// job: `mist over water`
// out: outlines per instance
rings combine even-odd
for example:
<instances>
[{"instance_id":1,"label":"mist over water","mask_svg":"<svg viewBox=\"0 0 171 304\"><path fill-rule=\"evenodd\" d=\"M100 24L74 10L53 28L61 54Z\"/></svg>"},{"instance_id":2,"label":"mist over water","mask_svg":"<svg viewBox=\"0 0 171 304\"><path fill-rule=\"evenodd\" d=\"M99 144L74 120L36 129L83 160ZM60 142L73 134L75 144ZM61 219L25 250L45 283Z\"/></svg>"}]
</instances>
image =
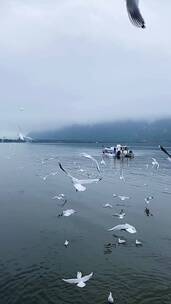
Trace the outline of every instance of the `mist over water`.
<instances>
[{"instance_id":1,"label":"mist over water","mask_svg":"<svg viewBox=\"0 0 171 304\"><path fill-rule=\"evenodd\" d=\"M40 304L51 304L55 303L64 304L107 303L107 296L111 290L117 304L171 304L171 224L170 220L171 208L171 164L157 147L131 147L135 154L135 159L123 162L106 159L106 166L101 166L103 179L99 183L88 185L85 192L76 192L70 180L58 167L58 159L62 162L63 166L73 175L80 178L87 178L87 171L93 178L99 175L92 161L79 156L81 152L86 152L92 155L100 162L101 158L101 147L95 144L76 144L64 145L30 144L0 144L0 187L1 191L0 208L0 286L1 304ZM84 275L94 271L93 277L83 289L63 282L61 278L75 278L77 271L81 271ZM136 227L137 231L136 235L123 232L109 232L106 230L121 223L128 223ZM144 212L145 206L144 198L150 195L155 196L149 206L152 216L147 217ZM67 218L57 216L62 210L71 209L78 211L73 215ZM60 200L51 200L54 196L63 192L68 200L63 208ZM123 221L111 216L122 209L127 213ZM159 169L151 168L152 157L156 158L160 165ZM129 200L121 201L118 197L114 198L113 194L129 196ZM122 246L117 244L118 236L127 240L126 244ZM42 178L50 173L58 170L57 176L49 176L45 182ZM143 247L135 247L135 238L143 242ZM104 203L109 203L113 205L113 209L103 208ZM69 246L65 249L64 242L69 239ZM125 182L119 178L122 172L125 178ZM56 158L48 161L41 161L52 157ZM80 169L86 170L80 173Z\"/></svg>"}]
</instances>

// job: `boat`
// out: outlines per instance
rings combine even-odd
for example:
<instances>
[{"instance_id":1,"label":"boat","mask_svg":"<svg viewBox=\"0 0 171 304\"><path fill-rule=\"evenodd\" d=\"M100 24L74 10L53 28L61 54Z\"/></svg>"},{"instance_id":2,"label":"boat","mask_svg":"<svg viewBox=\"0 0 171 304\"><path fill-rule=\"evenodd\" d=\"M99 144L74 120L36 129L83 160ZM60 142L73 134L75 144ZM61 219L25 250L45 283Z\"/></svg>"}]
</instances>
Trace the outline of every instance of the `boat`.
<instances>
[{"instance_id":1,"label":"boat","mask_svg":"<svg viewBox=\"0 0 171 304\"><path fill-rule=\"evenodd\" d=\"M134 154L132 150L131 150L125 145L117 144L115 148L115 146L109 147L104 147L102 151L103 155L106 156L116 158L118 159L129 158L131 159L134 158Z\"/></svg>"}]
</instances>

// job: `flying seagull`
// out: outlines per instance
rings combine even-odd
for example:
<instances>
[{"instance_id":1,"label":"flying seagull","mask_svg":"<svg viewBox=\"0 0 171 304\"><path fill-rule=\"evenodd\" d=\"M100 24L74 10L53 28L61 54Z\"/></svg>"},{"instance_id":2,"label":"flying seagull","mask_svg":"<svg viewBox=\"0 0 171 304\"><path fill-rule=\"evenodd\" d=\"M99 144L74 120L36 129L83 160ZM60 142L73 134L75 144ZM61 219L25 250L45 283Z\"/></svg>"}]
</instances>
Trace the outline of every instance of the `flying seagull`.
<instances>
[{"instance_id":1,"label":"flying seagull","mask_svg":"<svg viewBox=\"0 0 171 304\"><path fill-rule=\"evenodd\" d=\"M99 173L100 173L100 168L98 163L96 159L90 155L86 153L81 153L81 157L82 156L86 158L90 159L96 164L96 168Z\"/></svg>"},{"instance_id":2,"label":"flying seagull","mask_svg":"<svg viewBox=\"0 0 171 304\"><path fill-rule=\"evenodd\" d=\"M125 223L127 224L121 224L114 227L110 229L108 229L108 231L112 231L123 230L128 232L132 234L136 233L136 231L135 227L131 226L132 225Z\"/></svg>"},{"instance_id":3,"label":"flying seagull","mask_svg":"<svg viewBox=\"0 0 171 304\"><path fill-rule=\"evenodd\" d=\"M113 206L111 204L107 203L102 207L107 208L113 208Z\"/></svg>"},{"instance_id":4,"label":"flying seagull","mask_svg":"<svg viewBox=\"0 0 171 304\"><path fill-rule=\"evenodd\" d=\"M86 187L82 185L87 184L96 183L100 181L103 178L96 178L92 179L80 180L74 177L63 168L61 163L60 162L58 163L60 168L67 176L71 178L74 188L75 186L76 191L85 191L86 189Z\"/></svg>"},{"instance_id":5,"label":"flying seagull","mask_svg":"<svg viewBox=\"0 0 171 304\"><path fill-rule=\"evenodd\" d=\"M86 286L85 282L86 282L93 276L93 272L88 275L84 276L83 277L81 272L77 272L77 278L73 279L61 279L64 281L71 284L75 284L79 287L82 288Z\"/></svg>"},{"instance_id":6,"label":"flying seagull","mask_svg":"<svg viewBox=\"0 0 171 304\"><path fill-rule=\"evenodd\" d=\"M145 28L145 22L143 18L139 9L139 0L126 0L126 5L129 18L133 25L137 26L135 27Z\"/></svg>"},{"instance_id":7,"label":"flying seagull","mask_svg":"<svg viewBox=\"0 0 171 304\"><path fill-rule=\"evenodd\" d=\"M155 166L157 170L159 168L159 164L157 160L154 158L152 158L152 165L154 168Z\"/></svg>"},{"instance_id":8,"label":"flying seagull","mask_svg":"<svg viewBox=\"0 0 171 304\"><path fill-rule=\"evenodd\" d=\"M123 219L126 214L123 212L121 213L116 213L112 216L115 216L119 218L119 219Z\"/></svg>"}]
</instances>

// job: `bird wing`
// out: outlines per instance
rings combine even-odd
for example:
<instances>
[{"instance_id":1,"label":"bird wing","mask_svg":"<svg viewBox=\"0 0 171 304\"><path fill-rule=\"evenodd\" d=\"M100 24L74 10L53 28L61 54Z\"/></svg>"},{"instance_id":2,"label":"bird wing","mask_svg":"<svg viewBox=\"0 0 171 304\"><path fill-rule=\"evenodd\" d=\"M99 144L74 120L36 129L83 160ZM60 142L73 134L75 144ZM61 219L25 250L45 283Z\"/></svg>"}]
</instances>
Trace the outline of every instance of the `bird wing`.
<instances>
[{"instance_id":1,"label":"bird wing","mask_svg":"<svg viewBox=\"0 0 171 304\"><path fill-rule=\"evenodd\" d=\"M58 162L58 164L60 168L67 176L71 177L71 176L63 167L61 163L62 162Z\"/></svg>"},{"instance_id":2,"label":"bird wing","mask_svg":"<svg viewBox=\"0 0 171 304\"><path fill-rule=\"evenodd\" d=\"M73 183L74 186L76 190L82 192L86 190L86 187L81 184L77 182L78 183Z\"/></svg>"},{"instance_id":3,"label":"bird wing","mask_svg":"<svg viewBox=\"0 0 171 304\"><path fill-rule=\"evenodd\" d=\"M72 179L73 183L75 182L75 184L78 180L78 179L74 177L64 169L61 163L62 162L58 162L58 164L60 168L66 175Z\"/></svg>"},{"instance_id":4,"label":"bird wing","mask_svg":"<svg viewBox=\"0 0 171 304\"><path fill-rule=\"evenodd\" d=\"M138 27L145 28L145 22L142 16L138 6L139 2L139 0L126 0L126 5L128 13L128 15L130 20L134 25Z\"/></svg>"},{"instance_id":5,"label":"bird wing","mask_svg":"<svg viewBox=\"0 0 171 304\"><path fill-rule=\"evenodd\" d=\"M64 216L69 216L74 213L75 213L75 210L71 209L66 209L68 210L64 210L63 213Z\"/></svg>"},{"instance_id":6,"label":"bird wing","mask_svg":"<svg viewBox=\"0 0 171 304\"><path fill-rule=\"evenodd\" d=\"M136 233L136 231L135 227L131 226L131 225L126 223L124 226L125 226L125 230L128 232L134 234L132 233Z\"/></svg>"},{"instance_id":7,"label":"bird wing","mask_svg":"<svg viewBox=\"0 0 171 304\"><path fill-rule=\"evenodd\" d=\"M125 224L121 224L121 225L114 226L113 228L108 229L108 231L119 230L127 229L125 228Z\"/></svg>"},{"instance_id":8,"label":"bird wing","mask_svg":"<svg viewBox=\"0 0 171 304\"><path fill-rule=\"evenodd\" d=\"M63 281L71 284L78 284L79 282L79 280L77 279L62 279Z\"/></svg>"},{"instance_id":9,"label":"bird wing","mask_svg":"<svg viewBox=\"0 0 171 304\"><path fill-rule=\"evenodd\" d=\"M83 276L81 280L85 283L87 281L93 276L93 272L88 275L84 276Z\"/></svg>"},{"instance_id":10,"label":"bird wing","mask_svg":"<svg viewBox=\"0 0 171 304\"><path fill-rule=\"evenodd\" d=\"M166 149L162 146L161 145L159 146L162 151L167 155L170 157L168 158L171 158L171 154L168 153Z\"/></svg>"},{"instance_id":11,"label":"bird wing","mask_svg":"<svg viewBox=\"0 0 171 304\"><path fill-rule=\"evenodd\" d=\"M116 216L119 217L121 215L118 213L116 213L112 216Z\"/></svg>"},{"instance_id":12,"label":"bird wing","mask_svg":"<svg viewBox=\"0 0 171 304\"><path fill-rule=\"evenodd\" d=\"M96 165L96 167L99 173L100 173L100 168L98 163L96 159L90 155L86 153L82 153L81 155L92 160Z\"/></svg>"},{"instance_id":13,"label":"bird wing","mask_svg":"<svg viewBox=\"0 0 171 304\"><path fill-rule=\"evenodd\" d=\"M77 279L79 279L80 280L82 276L82 273L81 272L77 272Z\"/></svg>"},{"instance_id":14,"label":"bird wing","mask_svg":"<svg viewBox=\"0 0 171 304\"><path fill-rule=\"evenodd\" d=\"M101 179L97 178L99 179L96 178L94 179L90 179L82 180L78 180L80 184L90 184L96 182L96 183L100 181L102 179L100 178Z\"/></svg>"}]
</instances>

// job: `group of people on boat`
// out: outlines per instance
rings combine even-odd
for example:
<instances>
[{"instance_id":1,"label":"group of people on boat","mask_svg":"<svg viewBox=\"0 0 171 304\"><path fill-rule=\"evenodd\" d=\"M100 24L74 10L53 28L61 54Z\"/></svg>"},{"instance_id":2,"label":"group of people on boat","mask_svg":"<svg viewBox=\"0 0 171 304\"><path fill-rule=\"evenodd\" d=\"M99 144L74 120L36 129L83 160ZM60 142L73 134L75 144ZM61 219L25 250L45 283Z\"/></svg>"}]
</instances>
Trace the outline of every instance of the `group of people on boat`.
<instances>
[{"instance_id":1,"label":"group of people on boat","mask_svg":"<svg viewBox=\"0 0 171 304\"><path fill-rule=\"evenodd\" d=\"M117 145L115 146L117 147L107 147L107 148L105 147L102 152L103 152L103 155L110 155L117 158L117 159L128 158L133 158L134 156L133 151L128 149L128 147L127 146L123 146L119 144Z\"/></svg>"}]
</instances>

